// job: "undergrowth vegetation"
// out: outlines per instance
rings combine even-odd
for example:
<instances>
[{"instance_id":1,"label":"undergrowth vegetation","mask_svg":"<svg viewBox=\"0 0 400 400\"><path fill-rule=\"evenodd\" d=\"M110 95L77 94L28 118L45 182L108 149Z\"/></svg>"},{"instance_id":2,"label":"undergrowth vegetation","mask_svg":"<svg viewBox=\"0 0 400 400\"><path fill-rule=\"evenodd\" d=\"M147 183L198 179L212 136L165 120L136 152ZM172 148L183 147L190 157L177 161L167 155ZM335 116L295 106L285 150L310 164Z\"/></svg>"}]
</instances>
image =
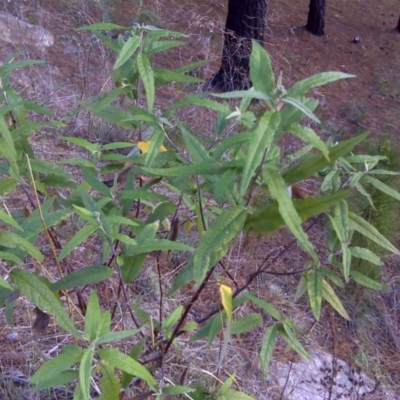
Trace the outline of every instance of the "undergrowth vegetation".
<instances>
[{"instance_id":1,"label":"undergrowth vegetation","mask_svg":"<svg viewBox=\"0 0 400 400\"><path fill-rule=\"evenodd\" d=\"M36 158L28 136L46 126L62 127L63 123L51 119L52 111L20 97L10 82L10 75L15 70L41 61L8 59L1 67L0 170L1 219L0 254L8 272L0 279L0 301L11 324L14 304L23 295L36 306L35 330L45 330L50 316L69 335L59 354L43 362L29 381L37 391L67 385L77 399L119 399L121 390L129 398L184 396L188 398L248 399L232 371L223 379L218 375L224 368L229 340L261 327L264 336L257 351L264 378L267 374L277 340L282 340L302 357L309 358L291 313L277 309L252 287L258 279L269 274L272 266L295 246L302 248L301 266L280 273L296 277L298 284L289 295L293 302L306 296L314 318L318 321L325 302L344 319L350 319L340 297L343 288L353 283L378 291L388 288L380 282L381 256L385 253L399 254L380 218L369 218L375 211L390 216L393 205L385 199L400 200L400 194L391 187L395 175L389 142L378 151L368 149L367 154L357 154L353 150L367 137L367 133L336 143L322 140L305 122L320 123L314 112L319 102L307 96L312 89L337 80L355 78L342 72L328 72L315 75L284 88L281 75L275 78L268 53L254 41L250 62L252 89L220 94L192 94L163 109L157 102L157 91L168 84L202 83L192 72L201 66L200 62L172 70L152 62L154 56L184 44L184 34L144 25L127 28L106 22L80 28L89 31L116 55L112 76L115 88L79 105L99 119L137 133L138 142L114 142L102 145L78 137L62 137L67 144L82 147L89 157L64 158L56 164ZM281 229L289 230L294 240L268 255L239 281L228 270L225 261L244 235L271 235ZM221 342L215 371L207 371L211 379L204 379L204 372L187 381L188 369L173 368L198 341ZM190 105L212 110L217 114L214 133L206 140L180 117L179 110ZM130 290L150 261L157 272L151 286L159 308L150 312ZM85 251L89 238L102 248L93 264L74 271L68 261L79 248ZM98 283L118 280L117 298L122 299L122 307L102 304ZM317 248L307 233L317 224L326 224L325 251ZM313 196L292 196L302 181L313 178L319 188ZM280 148L281 138L291 134L302 140L304 147L289 153ZM204 292L210 289L218 294L204 315L194 311ZM22 192L29 206L12 211L7 196L16 191ZM48 115L48 122L39 123L30 118L31 113ZM122 32L115 41L104 33L107 29ZM189 300L179 303L179 292L190 291ZM39 238L47 240L47 249L36 247ZM353 207L353 193L365 200ZM241 305L250 304L252 311L243 315ZM21 266L29 262L35 267L29 271ZM114 177L104 181L104 174L112 173ZM370 269L359 267L366 260ZM117 316L122 317L123 323L115 323ZM164 278L173 270L172 278Z\"/></svg>"}]
</instances>

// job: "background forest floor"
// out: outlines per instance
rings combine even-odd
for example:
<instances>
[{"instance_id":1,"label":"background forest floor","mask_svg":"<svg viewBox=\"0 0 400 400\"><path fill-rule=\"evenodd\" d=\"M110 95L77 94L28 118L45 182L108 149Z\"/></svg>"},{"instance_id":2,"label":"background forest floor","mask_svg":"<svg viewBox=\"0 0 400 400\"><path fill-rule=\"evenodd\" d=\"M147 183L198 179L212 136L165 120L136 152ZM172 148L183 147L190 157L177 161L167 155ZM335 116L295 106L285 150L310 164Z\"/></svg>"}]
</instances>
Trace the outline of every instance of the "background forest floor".
<instances>
[{"instance_id":1,"label":"background forest floor","mask_svg":"<svg viewBox=\"0 0 400 400\"><path fill-rule=\"evenodd\" d=\"M283 83L287 87L298 80L318 72L338 70L357 75L355 79L340 81L313 92L321 104L317 113L323 124L314 128L322 135L339 139L367 130L372 133L371 138L390 138L394 146L399 146L400 106L400 34L394 30L399 16L399 0L327 1L326 37L313 37L301 27L306 21L309 1L270 0L265 47L271 55L275 72L283 72ZM89 113L79 108L78 101L88 99L112 88L108 75L113 65L109 55L89 34L75 31L80 26L101 21L110 21L129 26L139 15L136 0L77 0L73 1L53 0L1 0L0 7L29 22L43 26L54 34L56 44L48 50L19 49L4 45L0 49L0 60L19 50L27 57L47 60L47 65L16 72L17 82L24 96L38 99L55 112L54 120L70 114L67 128L61 131L46 131L33 135L34 147L40 156L51 162L71 154L71 148L60 142L58 134L79 136L102 144L112 141L138 139L120 128L94 120ZM326 308L320 323L315 324L305 303L291 304L287 295L298 282L295 277L273 277L257 283L257 290L267 291L266 300L296 316L295 320L308 334L306 340L308 344L325 350L353 365L361 367L364 372L400 396L400 274L398 257L387 257L383 280L392 287L391 291L383 293L362 292L356 302L354 293L347 293L343 301L354 321L351 327ZM209 63L197 71L200 78L209 79L218 68L222 46L222 35L227 9L226 3L212 1L144 0L142 10L152 10L147 15L146 23L186 33L190 44L155 60L165 67L175 68L187 63L208 59ZM31 332L33 318L31 306L21 299L14 315L12 331L18 333L18 342L5 339L12 329L4 323L1 313L0 345L2 349L0 362L3 378L17 373L27 377L38 366L31 361L39 350L48 354L65 339L53 324L40 338ZM260 399L280 398L262 379L255 357L261 336L261 331L232 344L242 365L230 366L243 381L243 388ZM254 259L286 244L291 238L282 230L271 238L247 237L229 261L234 265L240 257L241 268L253 269ZM212 133L214 116L194 108L184 110L186 119L199 136L206 137ZM157 98L161 107L203 87L195 85L177 85L160 91ZM134 288L139 293L149 309L155 306L156 297L151 295L153 272L150 265ZM18 389L10 384L0 386L0 398L34 398L32 393L24 387ZM278 271L301 262L302 254L298 248L273 267ZM75 255L75 268L93 263L97 248L95 242L91 251ZM114 301L114 287L103 287L101 294L103 306ZM322 227L317 227L309 234L314 243L318 243ZM203 300L205 308L215 300L215 293L207 292ZM276 359L291 358L282 345ZM390 398L382 392L371 395L371 399ZM314 185L305 183L303 190L312 192ZM296 146L296 142L285 142L283 147ZM239 281L242 277L239 269L234 273ZM352 41L357 35L360 39L359 44ZM218 348L210 350L217 355ZM201 346L196 350L206 352Z\"/></svg>"}]
</instances>

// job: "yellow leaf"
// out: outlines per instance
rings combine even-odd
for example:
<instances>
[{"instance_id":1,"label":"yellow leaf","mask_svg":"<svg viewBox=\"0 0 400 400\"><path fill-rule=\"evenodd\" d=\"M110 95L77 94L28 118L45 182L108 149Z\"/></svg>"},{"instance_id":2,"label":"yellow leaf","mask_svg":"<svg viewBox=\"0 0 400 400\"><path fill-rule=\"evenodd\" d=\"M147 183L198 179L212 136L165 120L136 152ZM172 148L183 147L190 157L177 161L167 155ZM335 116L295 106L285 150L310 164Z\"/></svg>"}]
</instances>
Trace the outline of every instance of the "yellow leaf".
<instances>
[{"instance_id":1,"label":"yellow leaf","mask_svg":"<svg viewBox=\"0 0 400 400\"><path fill-rule=\"evenodd\" d=\"M142 153L147 153L149 149L151 142L151 140L147 141L143 141L145 142L139 141L137 144L138 147ZM161 152L165 152L168 150L162 145L161 144L160 151Z\"/></svg>"},{"instance_id":2,"label":"yellow leaf","mask_svg":"<svg viewBox=\"0 0 400 400\"><path fill-rule=\"evenodd\" d=\"M232 321L232 289L226 285L220 284L219 286L222 302L223 307L226 312L228 321L230 324Z\"/></svg>"}]
</instances>

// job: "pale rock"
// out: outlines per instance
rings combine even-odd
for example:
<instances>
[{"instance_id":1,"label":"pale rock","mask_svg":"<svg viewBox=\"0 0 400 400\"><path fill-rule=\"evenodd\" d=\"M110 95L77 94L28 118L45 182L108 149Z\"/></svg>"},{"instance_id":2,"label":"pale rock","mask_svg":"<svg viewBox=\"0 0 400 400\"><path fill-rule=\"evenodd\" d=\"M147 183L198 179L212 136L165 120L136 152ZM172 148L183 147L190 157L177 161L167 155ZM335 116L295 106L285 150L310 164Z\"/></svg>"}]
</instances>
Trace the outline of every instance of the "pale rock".
<instances>
[{"instance_id":1,"label":"pale rock","mask_svg":"<svg viewBox=\"0 0 400 400\"><path fill-rule=\"evenodd\" d=\"M334 399L351 400L359 399L363 396L374 391L378 384L369 378L359 370L351 367L342 360L333 357L329 354L321 351L310 352L311 361L301 359L293 363L281 362L277 362L275 366L274 376L278 385L284 393L284 398L292 400L319 400Z\"/></svg>"},{"instance_id":2,"label":"pale rock","mask_svg":"<svg viewBox=\"0 0 400 400\"><path fill-rule=\"evenodd\" d=\"M54 37L52 33L42 27L30 24L14 17L10 14L4 12L0 12L0 41L3 42L15 45L23 45L32 46L40 48L49 47L54 44Z\"/></svg>"}]
</instances>

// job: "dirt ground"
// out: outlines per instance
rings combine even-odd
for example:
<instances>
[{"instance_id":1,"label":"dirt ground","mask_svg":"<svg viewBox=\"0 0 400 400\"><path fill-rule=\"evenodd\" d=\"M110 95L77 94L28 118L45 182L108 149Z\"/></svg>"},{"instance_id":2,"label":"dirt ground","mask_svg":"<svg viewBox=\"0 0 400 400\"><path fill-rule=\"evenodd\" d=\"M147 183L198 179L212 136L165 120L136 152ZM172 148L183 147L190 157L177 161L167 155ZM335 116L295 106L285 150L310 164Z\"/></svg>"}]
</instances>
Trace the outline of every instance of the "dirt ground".
<instances>
[{"instance_id":1,"label":"dirt ground","mask_svg":"<svg viewBox=\"0 0 400 400\"><path fill-rule=\"evenodd\" d=\"M177 67L187 63L207 59L211 61L198 72L206 80L218 69L222 43L221 39L227 10L226 2L165 0L145 1L140 11L135 0L102 1L80 0L70 1L48 0L0 0L0 11L6 10L28 21L42 26L54 34L56 44L47 51L22 49L27 57L47 60L47 65L42 68L31 68L29 78L21 74L22 94L37 99L55 111L55 119L69 115L67 128L61 132L48 131L33 136L35 150L48 160L57 160L70 154L70 149L60 142L58 134L82 136L92 141L102 143L127 137L120 128L93 121L88 113L79 108L78 102L107 91L112 85L108 75L113 62L89 34L75 31L79 26L101 21L111 21L127 26L143 16L142 9L151 10L144 19L147 23L187 33L189 46L184 47L157 61L168 67ZM304 30L309 1L270 0L265 47L270 53L276 74L282 71L284 86L289 86L300 79L319 72L336 70L353 74L357 77L325 86L313 92L321 104L317 114L322 121L321 127L313 126L321 135L342 138L367 130L371 132L371 137L389 137L394 145L399 145L400 109L400 33L395 30L400 13L399 0L327 1L326 37L314 37ZM288 305L287 299L297 282L296 278L269 277L258 282L256 289L267 293L263 297L278 308L296 316L295 321L308 336L305 340L352 364L360 366L367 374L400 396L399 288L400 282L399 259L386 258L385 280L393 289L385 294L367 294L362 304L348 305L353 315L359 316L356 329L326 309L321 323L315 324L306 304ZM44 336L32 336L31 329L33 317L28 302L21 300L12 331L19 334L18 342L6 339L12 330L5 324L0 330L0 367L4 376L22 375L22 380L38 367L39 351L50 355L63 343L64 337L54 325ZM241 342L232 344L232 351L238 354L237 376L243 377L242 387L255 395L261 390L265 399L275 398L267 383L253 377L260 374L254 355L261 336L261 331ZM243 239L243 245L226 262L240 283L242 269L250 270L258 259L288 243L291 238L281 231L273 239L254 237ZM187 112L199 136L207 137L212 129L213 120L198 120L198 114L193 110ZM303 255L298 249L273 266L277 272L289 264L301 264ZM171 103L187 93L188 88L161 92L159 98L163 104ZM34 398L30 391L6 388L0 398ZM202 314L216 299L211 288L204 293L204 307L195 311ZM74 261L76 268L87 264L96 251L95 247ZM151 288L151 273L136 285L133 291L142 292ZM102 287L103 305L113 302L114 288ZM314 243L318 243L323 227L317 226L309 233ZM19 49L1 45L0 60ZM290 358L284 351L283 343L278 345L282 353L277 358ZM390 398L382 392L377 393L371 399ZM213 355L204 351L204 363ZM144 297L150 307L155 298ZM361 39L354 44L355 36ZM192 90L202 90L200 85ZM53 398L62 398L53 393Z\"/></svg>"}]
</instances>

